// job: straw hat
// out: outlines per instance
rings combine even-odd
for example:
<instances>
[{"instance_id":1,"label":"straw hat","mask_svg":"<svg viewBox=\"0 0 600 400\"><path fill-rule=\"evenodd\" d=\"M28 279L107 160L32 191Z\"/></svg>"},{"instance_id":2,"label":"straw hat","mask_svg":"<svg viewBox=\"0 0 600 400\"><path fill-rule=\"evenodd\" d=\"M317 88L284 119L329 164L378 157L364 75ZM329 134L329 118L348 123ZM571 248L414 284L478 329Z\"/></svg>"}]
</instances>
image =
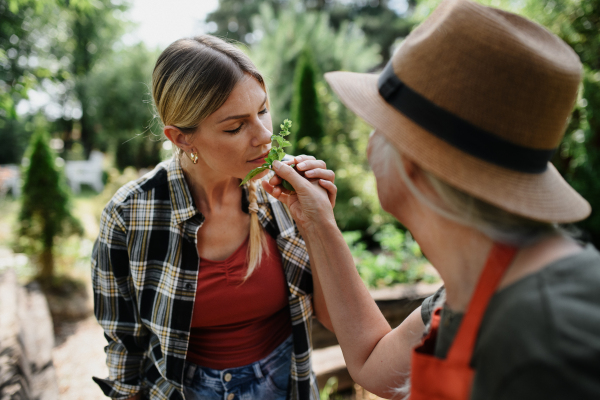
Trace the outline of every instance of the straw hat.
<instances>
[{"instance_id":1,"label":"straw hat","mask_svg":"<svg viewBox=\"0 0 600 400\"><path fill-rule=\"evenodd\" d=\"M578 57L568 45L541 26L516 15L466 0L445 0L427 19L408 36L380 75L334 72L324 75L332 88L349 108L379 130L402 153L407 155L426 170L459 189L510 212L536 220L552 222L573 222L586 218L591 210L589 203L569 186L549 161L560 143L575 101L583 69Z\"/></svg>"}]
</instances>

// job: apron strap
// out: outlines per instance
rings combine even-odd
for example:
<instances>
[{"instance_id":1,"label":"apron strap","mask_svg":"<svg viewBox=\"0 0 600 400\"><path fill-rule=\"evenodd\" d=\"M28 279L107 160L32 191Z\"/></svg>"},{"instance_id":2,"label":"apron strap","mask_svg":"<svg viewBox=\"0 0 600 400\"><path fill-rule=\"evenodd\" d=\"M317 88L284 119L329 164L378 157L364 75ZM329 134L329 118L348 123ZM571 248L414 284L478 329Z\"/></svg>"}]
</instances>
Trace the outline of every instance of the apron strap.
<instances>
[{"instance_id":1,"label":"apron strap","mask_svg":"<svg viewBox=\"0 0 600 400\"><path fill-rule=\"evenodd\" d=\"M480 326L482 320L491 298L495 292L505 272L511 264L514 257L517 251L516 247L495 243L490 252L485 266L480 276L474 293L465 313L454 341L450 348L446 359L461 363L465 365L470 365L471 360Z\"/></svg>"}]
</instances>

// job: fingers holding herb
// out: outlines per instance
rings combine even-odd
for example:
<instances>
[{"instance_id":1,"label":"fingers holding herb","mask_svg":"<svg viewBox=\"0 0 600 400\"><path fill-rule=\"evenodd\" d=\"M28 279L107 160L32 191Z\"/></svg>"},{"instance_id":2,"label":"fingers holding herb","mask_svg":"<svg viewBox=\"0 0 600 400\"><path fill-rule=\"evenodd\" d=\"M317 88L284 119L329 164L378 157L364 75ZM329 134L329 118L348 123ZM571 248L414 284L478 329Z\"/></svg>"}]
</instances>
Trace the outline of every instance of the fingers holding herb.
<instances>
[{"instance_id":1,"label":"fingers holding herb","mask_svg":"<svg viewBox=\"0 0 600 400\"><path fill-rule=\"evenodd\" d=\"M301 162L297 164L297 169L300 171L307 171L317 169L326 169L327 167L325 162L321 160L307 160Z\"/></svg>"},{"instance_id":2,"label":"fingers holding herb","mask_svg":"<svg viewBox=\"0 0 600 400\"><path fill-rule=\"evenodd\" d=\"M329 200L332 207L333 208L335 207L337 192L337 188L333 181L324 179L319 179L319 182L320 186L324 188L328 193Z\"/></svg>"},{"instance_id":3,"label":"fingers holding herb","mask_svg":"<svg viewBox=\"0 0 600 400\"><path fill-rule=\"evenodd\" d=\"M335 180L335 175L334 171L325 169L321 169L319 168L317 169L312 169L304 173L304 176L309 179L324 179L332 182L332 184Z\"/></svg>"}]
</instances>

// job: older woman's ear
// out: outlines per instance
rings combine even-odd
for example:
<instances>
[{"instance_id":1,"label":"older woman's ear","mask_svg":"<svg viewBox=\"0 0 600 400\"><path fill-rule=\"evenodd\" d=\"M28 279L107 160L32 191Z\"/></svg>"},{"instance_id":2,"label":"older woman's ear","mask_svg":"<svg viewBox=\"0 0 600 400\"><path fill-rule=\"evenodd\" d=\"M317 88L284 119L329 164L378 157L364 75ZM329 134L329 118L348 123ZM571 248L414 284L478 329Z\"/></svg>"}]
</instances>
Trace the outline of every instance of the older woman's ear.
<instances>
[{"instance_id":1,"label":"older woman's ear","mask_svg":"<svg viewBox=\"0 0 600 400\"><path fill-rule=\"evenodd\" d=\"M418 177L422 176L422 170L411 158L404 154L401 154L401 161L403 164L404 171L405 171L407 176L414 182L418 179Z\"/></svg>"}]
</instances>

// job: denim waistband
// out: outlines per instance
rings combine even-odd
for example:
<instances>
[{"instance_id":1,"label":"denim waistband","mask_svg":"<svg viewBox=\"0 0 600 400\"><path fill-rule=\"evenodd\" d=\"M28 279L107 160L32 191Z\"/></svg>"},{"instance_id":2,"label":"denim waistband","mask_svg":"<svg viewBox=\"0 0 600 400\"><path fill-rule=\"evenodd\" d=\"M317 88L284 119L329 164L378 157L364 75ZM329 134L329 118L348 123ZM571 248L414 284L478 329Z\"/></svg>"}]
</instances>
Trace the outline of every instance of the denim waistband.
<instances>
[{"instance_id":1,"label":"denim waistband","mask_svg":"<svg viewBox=\"0 0 600 400\"><path fill-rule=\"evenodd\" d=\"M257 378L259 379L263 378L263 370L268 370L271 363L276 362L281 353L293 345L292 334L274 349L271 353L262 359L248 365L220 370L199 366L186 360L184 370L184 385L189 386L195 375L199 373L203 385L210 386L217 388L224 388L227 390L230 385L237 385L246 381ZM230 381L231 377L236 377Z\"/></svg>"}]
</instances>

